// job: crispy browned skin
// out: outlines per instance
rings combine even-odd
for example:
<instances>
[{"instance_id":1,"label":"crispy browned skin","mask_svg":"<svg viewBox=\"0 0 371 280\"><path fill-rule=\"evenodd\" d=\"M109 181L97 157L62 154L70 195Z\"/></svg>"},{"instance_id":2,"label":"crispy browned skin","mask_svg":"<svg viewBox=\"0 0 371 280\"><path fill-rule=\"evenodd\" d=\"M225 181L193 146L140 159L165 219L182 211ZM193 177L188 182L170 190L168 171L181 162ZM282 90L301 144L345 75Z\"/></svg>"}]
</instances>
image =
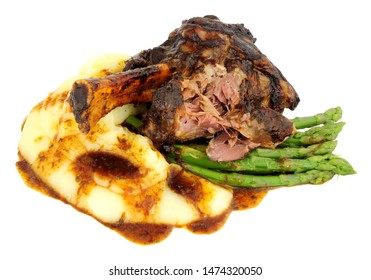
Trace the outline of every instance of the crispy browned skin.
<instances>
[{"instance_id":1,"label":"crispy browned skin","mask_svg":"<svg viewBox=\"0 0 371 280\"><path fill-rule=\"evenodd\" d=\"M110 75L100 78L83 79L75 81L70 92L70 102L73 108L73 113L81 131L87 133L96 123L100 118L115 108L129 103L144 102L151 102L153 93L158 87L169 79L172 75L169 67L165 64L158 64L142 68Z\"/></svg>"}]
</instances>

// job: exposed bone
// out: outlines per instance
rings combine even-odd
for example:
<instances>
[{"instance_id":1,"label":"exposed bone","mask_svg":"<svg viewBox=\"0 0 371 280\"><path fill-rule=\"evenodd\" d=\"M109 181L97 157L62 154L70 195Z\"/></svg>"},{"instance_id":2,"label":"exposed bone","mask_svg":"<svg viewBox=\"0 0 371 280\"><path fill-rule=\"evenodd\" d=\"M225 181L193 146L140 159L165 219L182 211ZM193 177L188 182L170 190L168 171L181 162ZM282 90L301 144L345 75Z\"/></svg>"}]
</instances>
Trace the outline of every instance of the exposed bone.
<instances>
[{"instance_id":1,"label":"exposed bone","mask_svg":"<svg viewBox=\"0 0 371 280\"><path fill-rule=\"evenodd\" d=\"M118 73L99 78L82 79L75 81L70 92L70 102L73 109L73 113L81 131L87 133L99 120L102 117L115 108L129 103L144 102L151 102L153 93L160 85L169 80L172 74L169 68L166 64L160 64L132 70Z\"/></svg>"}]
</instances>

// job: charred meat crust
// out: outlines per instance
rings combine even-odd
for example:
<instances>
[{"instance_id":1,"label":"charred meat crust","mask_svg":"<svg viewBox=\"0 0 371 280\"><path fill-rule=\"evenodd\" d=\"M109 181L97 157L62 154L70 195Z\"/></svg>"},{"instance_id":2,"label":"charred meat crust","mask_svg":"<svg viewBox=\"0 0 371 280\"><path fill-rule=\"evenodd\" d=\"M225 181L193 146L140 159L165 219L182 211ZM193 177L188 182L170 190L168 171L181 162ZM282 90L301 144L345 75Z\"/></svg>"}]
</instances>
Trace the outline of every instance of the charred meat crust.
<instances>
[{"instance_id":1,"label":"charred meat crust","mask_svg":"<svg viewBox=\"0 0 371 280\"><path fill-rule=\"evenodd\" d=\"M153 95L151 106L147 112L144 118L145 122L142 131L145 134L156 143L161 142L174 142L174 138L175 118L176 113L181 107L183 103L182 95L178 84L174 82L169 82L169 83L155 91Z\"/></svg>"},{"instance_id":2,"label":"charred meat crust","mask_svg":"<svg viewBox=\"0 0 371 280\"><path fill-rule=\"evenodd\" d=\"M143 51L131 58L126 64L123 71L140 67L161 63L166 63L179 72L184 74L198 69L188 69L196 66L201 67L200 60L204 63L222 63L227 67L229 71L237 67L241 68L248 76L253 71L258 72L262 75L269 77L271 89L271 104L274 109L281 111L285 108L295 109L300 100L296 92L279 70L259 50L254 44L256 40L248 29L245 28L243 24L226 24L221 22L214 16L207 16L205 17L198 17L183 21L182 26L171 32L168 39L161 45L152 49ZM212 48L212 52L211 56L203 57L203 51L208 48ZM256 81L259 76L251 77ZM254 86L260 86L256 82Z\"/></svg>"}]
</instances>

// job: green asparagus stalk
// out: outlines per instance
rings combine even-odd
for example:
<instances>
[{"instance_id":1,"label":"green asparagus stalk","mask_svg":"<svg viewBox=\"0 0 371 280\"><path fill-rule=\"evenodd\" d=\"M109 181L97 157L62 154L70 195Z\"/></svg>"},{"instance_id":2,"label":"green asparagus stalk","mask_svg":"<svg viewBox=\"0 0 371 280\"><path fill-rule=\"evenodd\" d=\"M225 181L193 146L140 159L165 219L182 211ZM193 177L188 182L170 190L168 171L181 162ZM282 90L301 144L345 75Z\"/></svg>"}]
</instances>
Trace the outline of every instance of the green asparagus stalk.
<instances>
[{"instance_id":1,"label":"green asparagus stalk","mask_svg":"<svg viewBox=\"0 0 371 280\"><path fill-rule=\"evenodd\" d=\"M342 175L349 175L356 174L356 172L348 161L340 157L334 155L330 155L329 159L328 164L319 164L317 168L315 169L320 170L325 170L334 172L335 174Z\"/></svg>"},{"instance_id":2,"label":"green asparagus stalk","mask_svg":"<svg viewBox=\"0 0 371 280\"><path fill-rule=\"evenodd\" d=\"M335 149L337 145L337 141L325 141L327 142L319 143L315 144L304 147L285 147L273 149L267 148L257 148L250 152L248 156L255 156L259 157L279 159L288 158L303 158L316 155L320 155L331 154ZM199 144L187 144L188 147L205 153L207 146ZM181 145L175 145L173 146L181 150L184 147Z\"/></svg>"},{"instance_id":3,"label":"green asparagus stalk","mask_svg":"<svg viewBox=\"0 0 371 280\"><path fill-rule=\"evenodd\" d=\"M278 147L293 147L306 146L327 141L331 141L335 140L345 124L344 122L339 122L335 123L329 123L319 126L313 127L305 131L301 131L297 132L280 144Z\"/></svg>"},{"instance_id":4,"label":"green asparagus stalk","mask_svg":"<svg viewBox=\"0 0 371 280\"><path fill-rule=\"evenodd\" d=\"M277 158L275 159L284 158L302 158L317 155L331 154L335 149L337 145L337 141L327 141L325 142L311 145L304 147L288 147L272 149L266 148L256 148L255 150L251 151L249 155L264 157L269 158Z\"/></svg>"},{"instance_id":5,"label":"green asparagus stalk","mask_svg":"<svg viewBox=\"0 0 371 280\"><path fill-rule=\"evenodd\" d=\"M207 168L228 171L241 172L255 174L293 173L302 172L315 169L320 170L331 170L338 174L345 175L354 173L354 171L349 163L335 155L329 154L318 156L313 156L301 159L285 158L276 159L253 156L249 155L243 159L234 161L224 162L215 162L209 159L205 153L195 149L182 145L177 145L177 153L180 159L185 162Z\"/></svg>"},{"instance_id":6,"label":"green asparagus stalk","mask_svg":"<svg viewBox=\"0 0 371 280\"><path fill-rule=\"evenodd\" d=\"M231 173L221 172L186 163L183 163L182 166L189 171L216 183L230 186L255 188L260 187L270 187L293 186L305 184L321 184L330 180L335 174L333 171L312 170L302 173L283 174L273 175L258 175L242 174L233 172Z\"/></svg>"},{"instance_id":7,"label":"green asparagus stalk","mask_svg":"<svg viewBox=\"0 0 371 280\"><path fill-rule=\"evenodd\" d=\"M326 110L324 113L320 113L312 116L304 117L297 117L291 120L294 124L296 128L296 129L300 129L312 127L330 122L336 122L340 120L342 116L342 110L340 107L337 107Z\"/></svg>"},{"instance_id":8,"label":"green asparagus stalk","mask_svg":"<svg viewBox=\"0 0 371 280\"><path fill-rule=\"evenodd\" d=\"M143 122L135 116L134 115L130 115L126 118L125 123L126 124L127 124L137 129L139 129L143 124Z\"/></svg>"}]
</instances>

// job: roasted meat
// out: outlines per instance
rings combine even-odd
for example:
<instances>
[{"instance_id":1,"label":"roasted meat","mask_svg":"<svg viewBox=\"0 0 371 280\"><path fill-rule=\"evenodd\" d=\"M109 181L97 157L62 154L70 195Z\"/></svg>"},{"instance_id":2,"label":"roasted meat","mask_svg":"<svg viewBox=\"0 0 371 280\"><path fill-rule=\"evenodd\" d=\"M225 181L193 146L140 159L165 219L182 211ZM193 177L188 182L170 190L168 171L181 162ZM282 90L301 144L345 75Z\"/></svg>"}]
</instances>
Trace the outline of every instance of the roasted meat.
<instances>
[{"instance_id":1,"label":"roasted meat","mask_svg":"<svg viewBox=\"0 0 371 280\"><path fill-rule=\"evenodd\" d=\"M106 106L112 100L122 100L112 103L117 106L132 102L149 102L148 110L141 116L144 122L142 133L149 137L158 146L170 143L187 141L199 138L211 139L207 151L210 158L217 161L240 159L257 146L273 148L293 133L295 129L291 121L282 115L284 108L294 109L300 101L297 93L281 73L255 45L255 39L249 30L241 24L224 24L216 16L194 17L182 22L181 26L173 31L165 42L157 47L142 51L127 61L120 76L127 76L126 80L138 80L138 87L127 87L127 83L120 84L119 79L110 78L111 83L104 83L104 87L99 86L99 81L94 79L94 85L90 87L91 81L77 81L70 93L71 102L75 116L81 130L86 132L105 114L112 110L114 106ZM148 68L162 66L157 70L159 79L148 73ZM104 104L99 100L98 96L104 96ZM145 98L140 98L145 90Z\"/></svg>"}]
</instances>

